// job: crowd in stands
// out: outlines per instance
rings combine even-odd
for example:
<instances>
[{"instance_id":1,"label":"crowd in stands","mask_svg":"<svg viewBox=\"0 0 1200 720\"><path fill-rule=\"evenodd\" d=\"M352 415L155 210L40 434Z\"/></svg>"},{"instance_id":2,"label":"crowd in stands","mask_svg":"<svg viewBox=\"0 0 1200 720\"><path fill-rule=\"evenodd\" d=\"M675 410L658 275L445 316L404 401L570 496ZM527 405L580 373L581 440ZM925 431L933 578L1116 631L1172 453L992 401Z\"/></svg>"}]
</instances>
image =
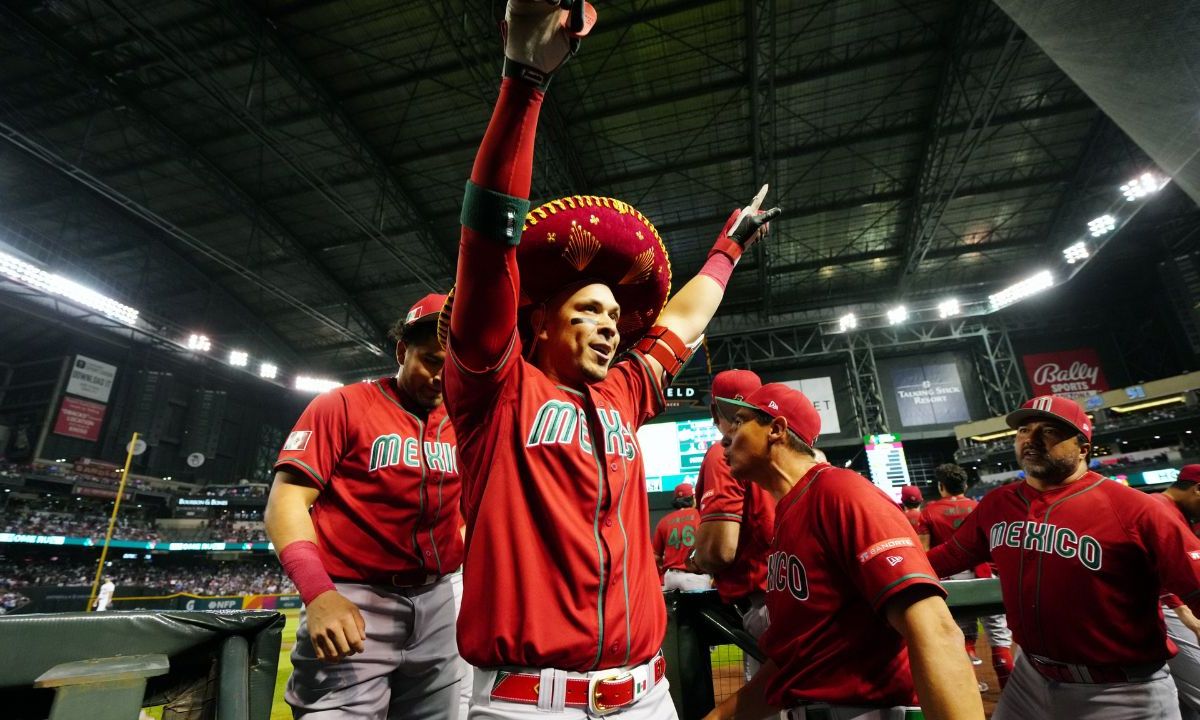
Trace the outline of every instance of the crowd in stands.
<instances>
[{"instance_id":1,"label":"crowd in stands","mask_svg":"<svg viewBox=\"0 0 1200 720\"><path fill-rule=\"evenodd\" d=\"M296 590L274 557L259 560L219 562L207 561L203 564L176 562L119 561L110 563L104 574L112 579L117 588L116 596L129 595L122 588L158 595L185 593L200 595L289 594ZM29 587L91 586L96 568L94 562L38 562L0 559L0 598L6 595L18 595L21 588Z\"/></svg>"},{"instance_id":2,"label":"crowd in stands","mask_svg":"<svg viewBox=\"0 0 1200 720\"><path fill-rule=\"evenodd\" d=\"M52 494L34 498L7 496L0 499L0 531L20 534L53 535L99 539L106 533L112 506L111 500ZM261 518L261 510L247 510L227 511L207 520L204 526L184 530L156 526L151 510L123 502L112 537L119 540L160 541L267 542Z\"/></svg>"},{"instance_id":3,"label":"crowd in stands","mask_svg":"<svg viewBox=\"0 0 1200 720\"><path fill-rule=\"evenodd\" d=\"M265 498L268 490L268 484L244 484L234 485L209 485L197 488L189 494L194 497L215 497L219 498L234 497L260 497Z\"/></svg>"}]
</instances>

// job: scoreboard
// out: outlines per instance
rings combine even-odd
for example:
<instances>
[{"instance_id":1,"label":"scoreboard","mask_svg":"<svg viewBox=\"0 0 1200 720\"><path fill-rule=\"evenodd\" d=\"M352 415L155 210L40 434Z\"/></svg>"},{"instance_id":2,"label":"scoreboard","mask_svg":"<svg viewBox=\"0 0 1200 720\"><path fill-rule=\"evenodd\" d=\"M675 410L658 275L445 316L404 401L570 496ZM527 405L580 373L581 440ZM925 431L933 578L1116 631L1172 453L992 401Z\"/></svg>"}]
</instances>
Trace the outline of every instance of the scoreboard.
<instances>
[{"instance_id":1,"label":"scoreboard","mask_svg":"<svg viewBox=\"0 0 1200 720\"><path fill-rule=\"evenodd\" d=\"M703 458L709 447L721 440L720 433L710 417L694 420L661 422L644 425L637 433L646 471L648 492L668 492L684 481L695 485Z\"/></svg>"},{"instance_id":2,"label":"scoreboard","mask_svg":"<svg viewBox=\"0 0 1200 720\"><path fill-rule=\"evenodd\" d=\"M871 480L898 503L900 502L901 488L910 483L910 477L900 436L895 434L865 435L864 441Z\"/></svg>"}]
</instances>

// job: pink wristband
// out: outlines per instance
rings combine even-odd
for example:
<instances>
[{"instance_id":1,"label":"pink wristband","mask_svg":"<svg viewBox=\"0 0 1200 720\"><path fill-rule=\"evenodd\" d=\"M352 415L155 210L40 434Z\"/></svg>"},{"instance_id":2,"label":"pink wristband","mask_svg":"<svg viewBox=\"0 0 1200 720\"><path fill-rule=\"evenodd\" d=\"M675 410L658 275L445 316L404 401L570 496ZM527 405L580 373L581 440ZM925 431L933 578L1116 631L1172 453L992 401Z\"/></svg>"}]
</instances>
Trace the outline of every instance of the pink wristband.
<instances>
[{"instance_id":1,"label":"pink wristband","mask_svg":"<svg viewBox=\"0 0 1200 720\"><path fill-rule=\"evenodd\" d=\"M305 605L326 591L335 589L334 584L322 564L317 545L311 541L302 540L288 544L278 555L285 571L296 586Z\"/></svg>"},{"instance_id":2,"label":"pink wristband","mask_svg":"<svg viewBox=\"0 0 1200 720\"><path fill-rule=\"evenodd\" d=\"M722 252L713 252L708 258L698 274L709 276L719 284L724 291L734 269L734 260Z\"/></svg>"}]
</instances>

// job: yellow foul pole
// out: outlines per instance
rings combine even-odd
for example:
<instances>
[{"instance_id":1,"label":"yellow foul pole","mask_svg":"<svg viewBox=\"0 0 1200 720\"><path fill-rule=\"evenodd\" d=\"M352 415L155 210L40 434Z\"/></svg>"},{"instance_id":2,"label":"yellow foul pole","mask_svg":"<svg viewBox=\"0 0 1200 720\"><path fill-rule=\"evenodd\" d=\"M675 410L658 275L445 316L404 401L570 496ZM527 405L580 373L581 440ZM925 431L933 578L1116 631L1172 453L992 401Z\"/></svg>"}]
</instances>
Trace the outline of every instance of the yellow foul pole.
<instances>
[{"instance_id":1,"label":"yellow foul pole","mask_svg":"<svg viewBox=\"0 0 1200 720\"><path fill-rule=\"evenodd\" d=\"M138 438L138 433L134 432L127 449L127 455L121 475L116 497L104 541L99 561L85 612L92 611L100 584L109 546L114 530L131 465L132 459Z\"/></svg>"}]
</instances>

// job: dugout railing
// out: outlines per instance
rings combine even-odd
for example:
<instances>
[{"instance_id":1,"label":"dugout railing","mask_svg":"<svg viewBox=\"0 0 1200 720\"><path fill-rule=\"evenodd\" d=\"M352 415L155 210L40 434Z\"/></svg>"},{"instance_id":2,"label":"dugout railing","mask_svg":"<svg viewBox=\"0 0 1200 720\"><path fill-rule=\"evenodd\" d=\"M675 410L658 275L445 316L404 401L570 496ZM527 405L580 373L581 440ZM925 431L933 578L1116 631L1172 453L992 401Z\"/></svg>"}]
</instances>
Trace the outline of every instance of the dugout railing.
<instances>
[{"instance_id":1,"label":"dugout railing","mask_svg":"<svg viewBox=\"0 0 1200 720\"><path fill-rule=\"evenodd\" d=\"M162 611L158 612L37 614L0 617L0 702L5 720L132 720L142 707L164 706L163 720L270 720L285 616L275 611L200 612Z\"/></svg>"},{"instance_id":2,"label":"dugout railing","mask_svg":"<svg viewBox=\"0 0 1200 720\"><path fill-rule=\"evenodd\" d=\"M671 694L681 720L698 720L712 710L717 693L714 683L713 648L732 646L761 662L763 657L755 641L742 627L740 617L733 609L721 602L715 591L695 592L664 592L668 614L668 624L664 647ZM948 593L947 603L957 620L1004 613L998 579L943 581ZM733 672L740 673L740 666Z\"/></svg>"}]
</instances>

